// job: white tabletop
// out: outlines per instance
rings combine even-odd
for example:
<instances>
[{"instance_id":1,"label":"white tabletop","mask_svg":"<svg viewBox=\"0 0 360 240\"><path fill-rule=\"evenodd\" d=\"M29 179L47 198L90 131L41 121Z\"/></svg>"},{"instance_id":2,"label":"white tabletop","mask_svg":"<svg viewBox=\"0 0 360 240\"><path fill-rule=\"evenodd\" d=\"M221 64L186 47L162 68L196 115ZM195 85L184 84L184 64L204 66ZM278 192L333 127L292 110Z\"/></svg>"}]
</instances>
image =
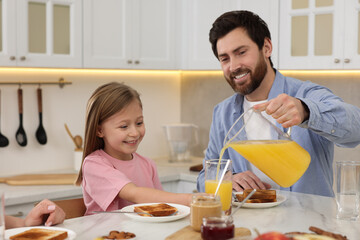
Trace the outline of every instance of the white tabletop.
<instances>
[{"instance_id":1,"label":"white tabletop","mask_svg":"<svg viewBox=\"0 0 360 240\"><path fill-rule=\"evenodd\" d=\"M254 228L263 233L269 231L292 232L292 231L309 232L309 227L314 226L324 230L345 235L351 240L358 240L360 235L360 220L354 221L336 220L336 204L334 198L324 197L315 195L295 193L280 191L279 193L287 197L286 201L280 205L275 207L263 209L248 209L242 208L234 215L234 223L236 227L245 227L250 229L255 237ZM148 239L164 239L168 236L186 226L189 225L189 217L172 222L162 223L149 223L139 222L130 218L123 214L106 214L99 214L66 220L63 224L57 226L73 230L77 233L76 239L83 240L90 240L100 236L108 234L112 230L132 232L137 235L137 240Z\"/></svg>"}]
</instances>

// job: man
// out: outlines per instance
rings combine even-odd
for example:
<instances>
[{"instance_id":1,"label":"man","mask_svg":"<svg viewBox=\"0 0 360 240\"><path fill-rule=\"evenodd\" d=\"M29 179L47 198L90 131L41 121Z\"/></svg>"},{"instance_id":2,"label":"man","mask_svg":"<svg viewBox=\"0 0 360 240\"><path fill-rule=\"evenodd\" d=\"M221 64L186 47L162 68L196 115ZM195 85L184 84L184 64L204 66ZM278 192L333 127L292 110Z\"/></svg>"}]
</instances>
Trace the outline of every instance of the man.
<instances>
[{"instance_id":1,"label":"man","mask_svg":"<svg viewBox=\"0 0 360 240\"><path fill-rule=\"evenodd\" d=\"M31 226L38 226L42 224L45 224L45 226L50 226L58 224L63 222L65 218L65 214L63 210L58 206L50 200L44 199L31 210L25 219L9 216L5 215L5 229L20 227ZM43 217L46 215L48 215L47 219L46 219L45 223Z\"/></svg>"},{"instance_id":2,"label":"man","mask_svg":"<svg viewBox=\"0 0 360 240\"><path fill-rule=\"evenodd\" d=\"M219 60L226 80L234 90L235 94L217 105L214 109L209 142L205 159L214 159L218 158L226 134L235 121L246 109L252 108L262 111L272 117L277 126L284 131L292 127L291 138L309 152L311 158L311 162L306 172L294 185L288 188L281 188L258 169L231 148L226 149L223 158L233 160L233 188L237 191L254 188L261 189L273 188L277 189L328 196L333 196L333 168L334 144L344 147L354 147L360 143L360 109L352 105L345 103L328 89L310 82L305 82L284 76L273 67L271 61L272 45L270 33L265 22L254 13L246 11L234 11L223 14L215 21L210 32L210 40L214 54ZM197 185L199 191L204 191L204 168L199 175Z\"/></svg>"}]
</instances>

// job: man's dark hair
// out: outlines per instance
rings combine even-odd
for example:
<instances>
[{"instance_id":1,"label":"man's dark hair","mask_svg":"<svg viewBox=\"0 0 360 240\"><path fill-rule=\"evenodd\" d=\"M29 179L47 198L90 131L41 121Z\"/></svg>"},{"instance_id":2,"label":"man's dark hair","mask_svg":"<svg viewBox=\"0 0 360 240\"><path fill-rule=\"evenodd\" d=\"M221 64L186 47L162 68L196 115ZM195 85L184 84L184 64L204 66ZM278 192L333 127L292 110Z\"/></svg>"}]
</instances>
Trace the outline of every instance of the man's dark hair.
<instances>
[{"instance_id":1,"label":"man's dark hair","mask_svg":"<svg viewBox=\"0 0 360 240\"><path fill-rule=\"evenodd\" d=\"M218 17L213 24L209 34L209 40L211 44L214 55L218 58L218 54L216 45L219 38L223 37L230 32L235 29L239 27L243 28L247 33L251 40L255 42L260 50L263 48L265 38L269 38L271 40L270 32L266 23L257 15L249 11L241 10L243 11L235 11L227 12ZM274 67L270 57L269 56L271 67Z\"/></svg>"}]
</instances>

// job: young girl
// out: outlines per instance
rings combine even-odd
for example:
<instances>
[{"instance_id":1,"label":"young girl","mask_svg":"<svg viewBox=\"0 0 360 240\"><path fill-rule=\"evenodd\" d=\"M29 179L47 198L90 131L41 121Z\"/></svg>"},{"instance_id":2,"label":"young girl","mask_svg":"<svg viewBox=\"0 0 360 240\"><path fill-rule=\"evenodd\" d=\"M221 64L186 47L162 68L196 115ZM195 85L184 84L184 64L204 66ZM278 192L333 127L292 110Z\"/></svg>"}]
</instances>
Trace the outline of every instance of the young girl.
<instances>
[{"instance_id":1,"label":"young girl","mask_svg":"<svg viewBox=\"0 0 360 240\"><path fill-rule=\"evenodd\" d=\"M145 134L145 130L144 119L142 111L142 104L138 93L130 87L119 83L113 82L101 86L95 90L88 102L87 107L83 161L76 184L78 185L82 184L84 201L87 208L85 215L91 214L94 211L112 211L134 203L157 202L161 202L176 203L185 205L189 205L191 200L192 194L181 194L162 191L162 187L157 174L155 163L150 159L135 153L138 147Z\"/></svg>"}]
</instances>

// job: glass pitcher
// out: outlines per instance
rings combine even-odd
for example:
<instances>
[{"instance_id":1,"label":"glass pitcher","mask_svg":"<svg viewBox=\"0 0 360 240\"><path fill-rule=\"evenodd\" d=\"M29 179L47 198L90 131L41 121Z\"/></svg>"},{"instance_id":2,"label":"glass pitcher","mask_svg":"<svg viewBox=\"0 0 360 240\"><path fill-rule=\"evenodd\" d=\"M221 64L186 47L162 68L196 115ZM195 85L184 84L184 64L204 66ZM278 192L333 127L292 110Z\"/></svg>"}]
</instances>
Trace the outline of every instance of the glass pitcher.
<instances>
[{"instance_id":1,"label":"glass pitcher","mask_svg":"<svg viewBox=\"0 0 360 240\"><path fill-rule=\"evenodd\" d=\"M224 147L221 154L228 148L231 147L265 174L282 187L290 187L304 174L310 163L311 158L309 153L294 141L291 139L289 134L282 131L271 121L271 116L266 117L260 112L252 108L244 112L235 122L226 135L224 141Z\"/></svg>"}]
</instances>

